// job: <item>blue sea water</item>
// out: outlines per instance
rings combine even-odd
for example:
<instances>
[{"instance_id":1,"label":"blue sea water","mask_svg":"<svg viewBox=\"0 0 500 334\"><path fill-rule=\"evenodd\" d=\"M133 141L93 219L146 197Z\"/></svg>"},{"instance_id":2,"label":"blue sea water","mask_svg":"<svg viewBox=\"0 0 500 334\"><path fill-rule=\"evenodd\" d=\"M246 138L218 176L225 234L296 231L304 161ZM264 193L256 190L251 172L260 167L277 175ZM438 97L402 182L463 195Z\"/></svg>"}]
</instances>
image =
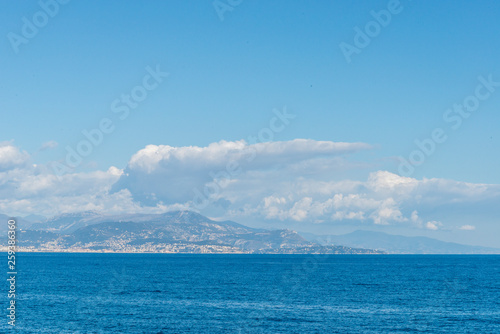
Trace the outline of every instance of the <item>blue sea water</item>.
<instances>
[{"instance_id":1,"label":"blue sea water","mask_svg":"<svg viewBox=\"0 0 500 334\"><path fill-rule=\"evenodd\" d=\"M420 256L398 255L188 255L148 254L76 254L22 253L17 256L18 271L16 294L17 300L15 332L20 333L500 333L500 256ZM0 332L14 332L7 324L7 283L2 303L5 315L0 326Z\"/></svg>"}]
</instances>

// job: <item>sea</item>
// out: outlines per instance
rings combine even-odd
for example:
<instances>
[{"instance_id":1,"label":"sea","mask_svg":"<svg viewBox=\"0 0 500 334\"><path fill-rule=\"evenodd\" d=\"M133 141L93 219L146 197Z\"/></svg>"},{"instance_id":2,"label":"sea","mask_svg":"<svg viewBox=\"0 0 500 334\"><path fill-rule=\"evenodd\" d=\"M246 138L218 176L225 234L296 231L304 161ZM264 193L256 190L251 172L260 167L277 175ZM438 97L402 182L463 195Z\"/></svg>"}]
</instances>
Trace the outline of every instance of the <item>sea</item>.
<instances>
[{"instance_id":1,"label":"sea","mask_svg":"<svg viewBox=\"0 0 500 334\"><path fill-rule=\"evenodd\" d=\"M2 300L4 313L0 326L0 333L302 333L500 333L500 255L290 255L144 254L58 253L19 253L16 259L16 319L14 328L8 324L7 295L9 285L5 282Z\"/></svg>"}]
</instances>

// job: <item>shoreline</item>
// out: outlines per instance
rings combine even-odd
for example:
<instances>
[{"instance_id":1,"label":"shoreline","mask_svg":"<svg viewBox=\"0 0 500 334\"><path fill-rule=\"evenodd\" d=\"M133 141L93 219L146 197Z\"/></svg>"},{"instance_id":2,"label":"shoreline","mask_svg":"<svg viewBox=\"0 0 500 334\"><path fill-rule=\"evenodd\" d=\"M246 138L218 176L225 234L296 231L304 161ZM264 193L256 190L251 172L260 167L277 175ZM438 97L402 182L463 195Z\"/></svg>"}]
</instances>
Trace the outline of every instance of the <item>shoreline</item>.
<instances>
[{"instance_id":1,"label":"shoreline","mask_svg":"<svg viewBox=\"0 0 500 334\"><path fill-rule=\"evenodd\" d=\"M268 252L259 253L251 252L143 252L121 251L112 251L108 250L102 251L90 251L82 250L76 251L54 250L19 250L15 253L36 253L59 254L162 254L173 255L177 254L182 255L333 255L380 255L385 256L389 255L408 256L416 256L414 255L423 256L500 256L500 253L488 253L466 254L455 253L451 254L445 253L430 253L426 254L414 253L281 253L273 252L275 253ZM7 253L7 250L0 249L0 253Z\"/></svg>"}]
</instances>

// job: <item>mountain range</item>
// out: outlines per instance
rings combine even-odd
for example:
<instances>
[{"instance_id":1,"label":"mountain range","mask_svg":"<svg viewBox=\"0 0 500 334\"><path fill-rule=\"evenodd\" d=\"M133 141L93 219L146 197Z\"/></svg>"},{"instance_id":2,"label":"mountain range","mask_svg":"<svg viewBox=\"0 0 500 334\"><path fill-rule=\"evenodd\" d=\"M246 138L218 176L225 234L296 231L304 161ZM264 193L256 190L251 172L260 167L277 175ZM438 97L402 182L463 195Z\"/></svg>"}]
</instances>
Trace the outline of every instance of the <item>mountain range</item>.
<instances>
[{"instance_id":1,"label":"mountain range","mask_svg":"<svg viewBox=\"0 0 500 334\"><path fill-rule=\"evenodd\" d=\"M342 235L316 235L308 233L298 233L287 229L273 230L251 228L232 221L215 221L192 211L177 211L160 214L138 214L104 215L94 210L76 213L64 214L47 219L33 215L22 218L16 218L19 232L17 236L19 249L27 251L76 251L137 252L202 253L326 253L349 254L379 253L398 254L500 254L500 249L458 244L425 237L410 237L371 231L357 231ZM0 224L0 235L6 235L8 224ZM0 214L0 220L7 222L8 216ZM0 249L5 248L2 244Z\"/></svg>"},{"instance_id":2,"label":"mountain range","mask_svg":"<svg viewBox=\"0 0 500 334\"><path fill-rule=\"evenodd\" d=\"M196 213L188 211L178 211L161 214L103 215L94 211L60 215L37 223L33 223L19 231L18 238L20 250L31 251L81 251L134 252L202 253L315 253L358 254L383 253L383 252L364 249L358 249L336 245L323 245L308 241L293 230L269 230L252 228L230 221L215 221Z\"/></svg>"},{"instance_id":3,"label":"mountain range","mask_svg":"<svg viewBox=\"0 0 500 334\"><path fill-rule=\"evenodd\" d=\"M312 234L301 234L309 241L318 243L322 245L330 245L341 244L350 247L356 247L380 250L390 254L500 254L500 249L477 246L472 246L449 242L442 241L426 237L417 236L411 237L398 235L394 235L381 232L357 230L351 233L340 235L324 235L320 236Z\"/></svg>"}]
</instances>

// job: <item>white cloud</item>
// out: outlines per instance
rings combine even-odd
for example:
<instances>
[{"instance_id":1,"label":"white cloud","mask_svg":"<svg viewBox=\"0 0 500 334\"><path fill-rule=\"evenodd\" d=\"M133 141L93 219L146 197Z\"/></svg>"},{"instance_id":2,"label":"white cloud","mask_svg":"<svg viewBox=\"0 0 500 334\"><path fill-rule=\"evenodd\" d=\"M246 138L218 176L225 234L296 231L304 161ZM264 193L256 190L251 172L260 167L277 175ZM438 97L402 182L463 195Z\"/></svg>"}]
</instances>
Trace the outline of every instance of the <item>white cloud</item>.
<instances>
[{"instance_id":1,"label":"white cloud","mask_svg":"<svg viewBox=\"0 0 500 334\"><path fill-rule=\"evenodd\" d=\"M411 178L407 177L403 177L396 174L391 173L387 171L376 171L378 172L371 173L366 184L368 188L375 192L383 194L400 195L406 195L414 191L418 187L419 183L416 179Z\"/></svg>"},{"instance_id":2,"label":"white cloud","mask_svg":"<svg viewBox=\"0 0 500 334\"><path fill-rule=\"evenodd\" d=\"M359 220L361 221L366 219L365 217L365 213L361 211L356 212L352 211L347 212L345 211L336 211L331 217L334 221L341 220Z\"/></svg>"},{"instance_id":3,"label":"white cloud","mask_svg":"<svg viewBox=\"0 0 500 334\"><path fill-rule=\"evenodd\" d=\"M129 170L151 173L158 170L171 171L178 171L177 168L186 167L192 170L201 170L211 168L218 170L224 170L227 163L232 161L243 163L250 169L256 169L280 163L300 162L323 155L330 156L352 153L357 151L371 149L373 146L363 143L351 143L320 141L305 139L296 139L291 141L248 144L243 140L233 142L225 141L216 142L204 147L191 146L185 147L174 147L166 145L149 145L132 156L128 166Z\"/></svg>"},{"instance_id":4,"label":"white cloud","mask_svg":"<svg viewBox=\"0 0 500 334\"><path fill-rule=\"evenodd\" d=\"M12 214L21 214L35 213L49 216L57 213L87 210L97 210L113 212L156 212L176 208L188 208L187 203L193 199L193 187L201 187L213 180L214 175L221 183L229 171L239 185L245 181L235 169L227 169L237 163L236 169L241 169L244 176L253 173L266 173L270 169L279 168L295 162L323 156L335 156L370 148L367 144L321 142L310 140L296 140L288 142L264 143L249 145L243 141L235 142L220 141L203 148L193 147L148 146L134 155L125 171L112 166L106 171L98 171L87 173L70 173L57 177L47 165L29 165L30 157L28 153L20 150L10 142L0 144L0 211ZM298 220L307 218L308 207L306 201L296 205L292 216ZM149 197L149 203L136 200L141 191ZM48 142L44 147L55 147L55 143ZM231 203L221 198L218 203ZM124 179L126 187L119 186Z\"/></svg>"},{"instance_id":5,"label":"white cloud","mask_svg":"<svg viewBox=\"0 0 500 334\"><path fill-rule=\"evenodd\" d=\"M8 170L25 166L29 162L30 158L29 153L22 151L17 147L12 144L12 142L0 142L0 172Z\"/></svg>"},{"instance_id":6,"label":"white cloud","mask_svg":"<svg viewBox=\"0 0 500 334\"><path fill-rule=\"evenodd\" d=\"M403 222L407 220L403 215L396 201L392 198L388 198L383 200L375 211L371 214L371 218L372 218L375 224L382 225L386 225L392 222Z\"/></svg>"},{"instance_id":7,"label":"white cloud","mask_svg":"<svg viewBox=\"0 0 500 334\"><path fill-rule=\"evenodd\" d=\"M472 225L464 225L458 228L461 230L471 231L476 229L476 227Z\"/></svg>"},{"instance_id":8,"label":"white cloud","mask_svg":"<svg viewBox=\"0 0 500 334\"><path fill-rule=\"evenodd\" d=\"M52 140L53 141L48 141L42 144L42 145L39 150L42 151L43 151L56 148L57 146L58 148L58 144L57 142Z\"/></svg>"},{"instance_id":9,"label":"white cloud","mask_svg":"<svg viewBox=\"0 0 500 334\"><path fill-rule=\"evenodd\" d=\"M264 179L277 171L288 171L287 176L298 173L308 166L303 164L319 158L333 158L363 150L372 149L370 145L362 143L341 143L303 139L297 139L291 141L248 144L244 140L232 142L222 141L203 147L190 146L186 147L175 147L163 145L149 145L132 156L123 176L118 183L114 186L113 190L129 189L135 198L144 203L150 203L154 202L152 194L158 199L166 203L175 203L191 201L198 192L210 194L232 182L255 178ZM214 178L218 183L213 184Z\"/></svg>"},{"instance_id":10,"label":"white cloud","mask_svg":"<svg viewBox=\"0 0 500 334\"><path fill-rule=\"evenodd\" d=\"M425 227L430 230L437 230L444 225L440 222L436 221L430 221L425 224Z\"/></svg>"},{"instance_id":11,"label":"white cloud","mask_svg":"<svg viewBox=\"0 0 500 334\"><path fill-rule=\"evenodd\" d=\"M418 211L416 210L415 210L411 213L411 217L410 218L413 223L418 223L420 220L418 215Z\"/></svg>"},{"instance_id":12,"label":"white cloud","mask_svg":"<svg viewBox=\"0 0 500 334\"><path fill-rule=\"evenodd\" d=\"M297 221L301 221L307 218L309 212L311 208L312 200L312 198L308 197L306 197L296 202L291 209L289 213L290 218Z\"/></svg>"},{"instance_id":13,"label":"white cloud","mask_svg":"<svg viewBox=\"0 0 500 334\"><path fill-rule=\"evenodd\" d=\"M111 194L108 191L124 172L113 166L106 171L96 171L88 173L69 173L59 177L53 174L52 168L44 165L37 165L29 164L30 155L16 147L10 142L0 143L0 213L12 215L38 214L50 216L66 212L93 210L118 213L123 212L163 212L169 208L160 204L146 208L135 202L129 191L125 190Z\"/></svg>"},{"instance_id":14,"label":"white cloud","mask_svg":"<svg viewBox=\"0 0 500 334\"><path fill-rule=\"evenodd\" d=\"M67 174L59 178L46 166L39 165L13 169L0 173L0 212L12 214L25 214L29 213L40 214L49 216L63 212L83 211L89 209L107 209L113 206L112 201L117 200L123 200L123 194L108 194L111 185L117 181L121 174L117 168L112 167L107 171L97 171L89 173L79 173Z\"/></svg>"},{"instance_id":15,"label":"white cloud","mask_svg":"<svg viewBox=\"0 0 500 334\"><path fill-rule=\"evenodd\" d=\"M158 213L173 209L199 209L195 204L195 191L209 199L209 205L200 209L201 213L243 222L267 222L279 224L351 224L406 225L412 228L445 231L444 225L468 224L466 220L442 220L455 212L493 212L493 218L500 196L500 185L477 184L441 179L417 179L399 176L387 171L375 171L367 174L364 178L350 179L343 175L345 168L365 171L366 165L352 164L345 154L371 148L367 144L322 142L310 140L295 140L287 142L265 143L250 145L243 141L214 143L205 147L175 147L150 145L134 154L125 170L112 166L108 170L85 173L68 173L58 178L48 166L29 164L30 156L10 143L1 143L0 182L0 212L8 214L40 214L48 216L64 212L95 210L111 213L133 212ZM460 230L473 230L473 225L463 225Z\"/></svg>"},{"instance_id":16,"label":"white cloud","mask_svg":"<svg viewBox=\"0 0 500 334\"><path fill-rule=\"evenodd\" d=\"M434 179L419 180L399 176L386 171L370 172L366 181L351 180L333 181L317 181L313 176L294 178L287 174L290 181L279 180L273 182L273 178L266 178L266 182L260 182L261 178L252 180L244 179L235 180L225 188L221 196L231 201L232 205L227 215L232 218L244 216L253 217L259 216L266 219L284 221L291 220L312 222L317 221L328 222L337 221L363 224L369 222L382 225L393 224L408 224L414 228L441 229L443 225L436 218L432 212L439 213L444 211L435 208L443 207L445 211L453 207L463 209L467 207L474 211L474 203L494 203L493 199L500 200L500 185L474 184L450 180Z\"/></svg>"},{"instance_id":17,"label":"white cloud","mask_svg":"<svg viewBox=\"0 0 500 334\"><path fill-rule=\"evenodd\" d=\"M422 188L422 181L399 176L385 171L371 173L366 182L354 180L324 181L325 174L305 172L302 167L319 171L322 164L339 162L342 154L370 148L367 144L322 142L310 140L296 140L288 142L264 143L249 145L243 141L235 142L222 141L205 147L178 147L149 145L132 157L124 174L113 187L113 191L129 190L135 199L148 206L158 202L170 204L179 203L196 207L195 194L212 203L218 203L223 199L230 209L221 213L226 216L235 217L243 215L283 221L370 221L380 225L408 222L412 217L405 217L401 205ZM228 164L238 171L231 176ZM333 176L331 172L325 176Z\"/></svg>"}]
</instances>

